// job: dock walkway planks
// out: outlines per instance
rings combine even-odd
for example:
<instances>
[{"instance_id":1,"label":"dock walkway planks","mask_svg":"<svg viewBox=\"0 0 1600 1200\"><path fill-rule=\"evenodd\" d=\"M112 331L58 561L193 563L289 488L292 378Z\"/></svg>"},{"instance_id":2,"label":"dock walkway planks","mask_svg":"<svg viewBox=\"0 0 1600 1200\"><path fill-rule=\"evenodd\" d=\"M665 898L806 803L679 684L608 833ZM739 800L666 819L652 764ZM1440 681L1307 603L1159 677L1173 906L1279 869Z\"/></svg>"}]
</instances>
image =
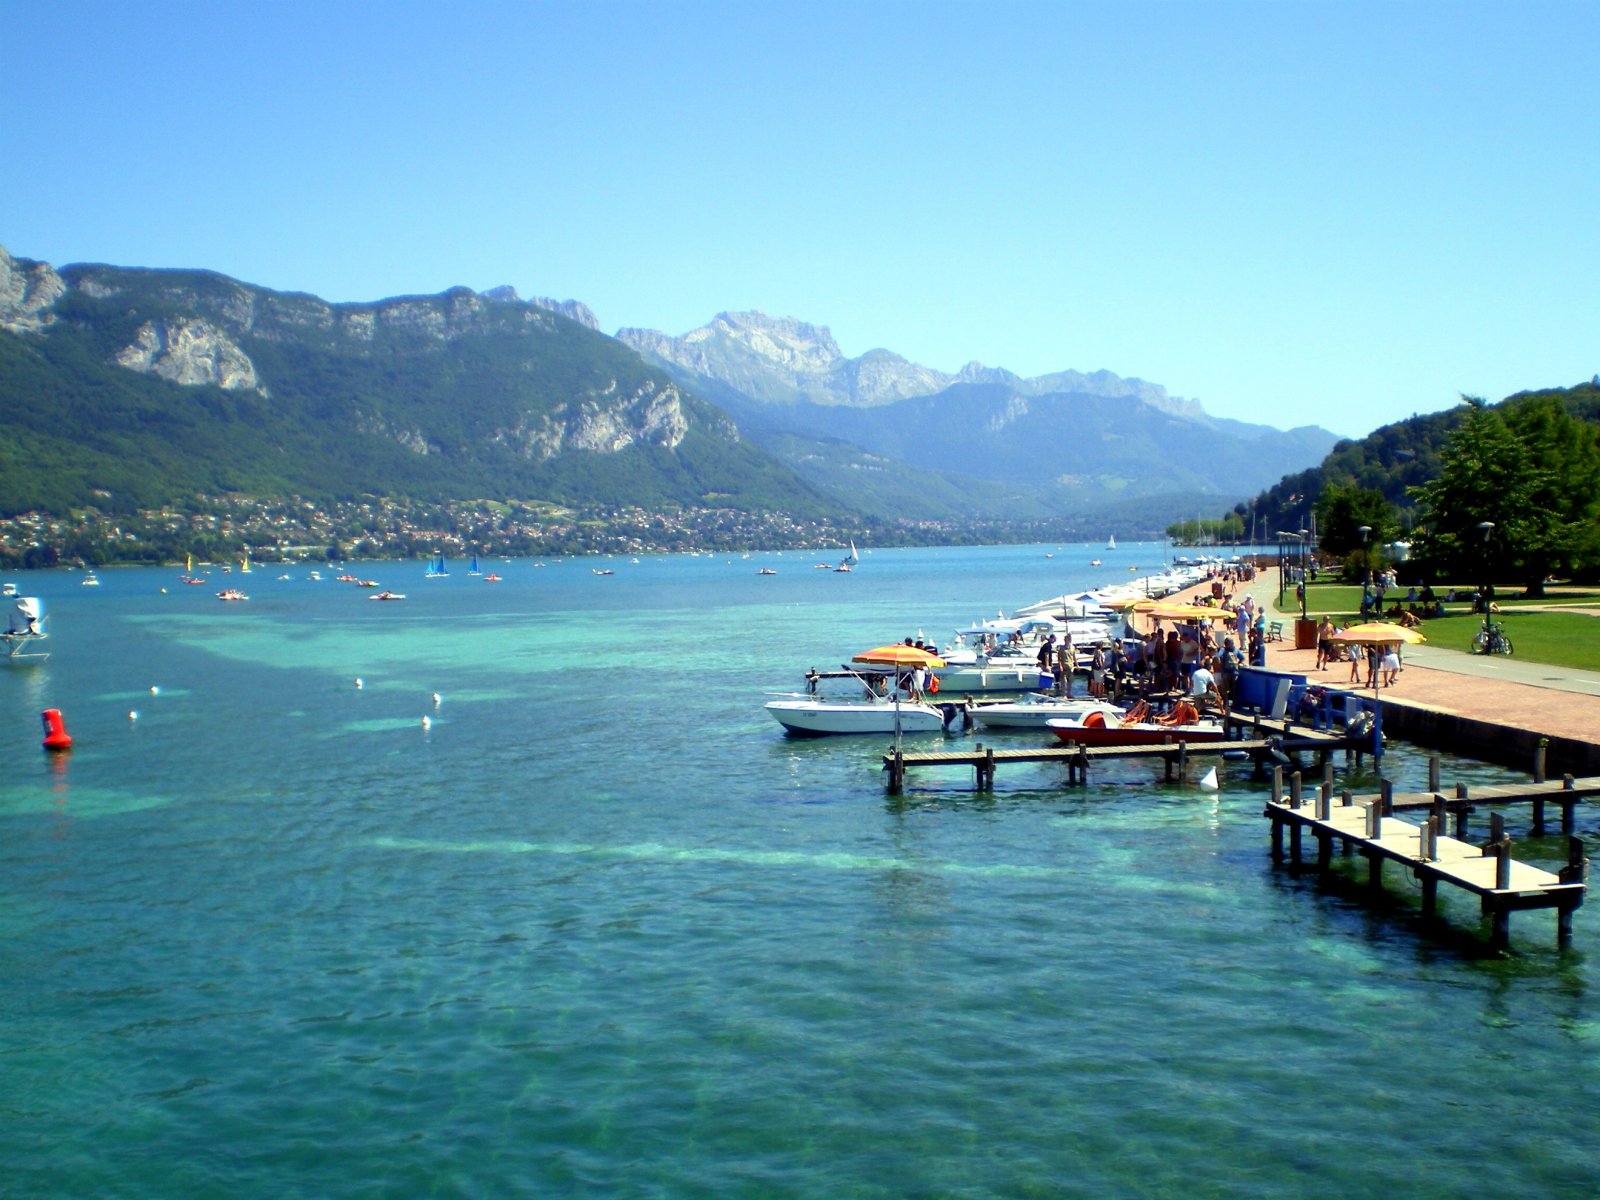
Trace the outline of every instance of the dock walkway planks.
<instances>
[{"instance_id":1,"label":"dock walkway planks","mask_svg":"<svg viewBox=\"0 0 1600 1200\"><path fill-rule=\"evenodd\" d=\"M901 792L907 767L963 765L973 767L978 789L992 788L999 764L1053 762L1068 766L1069 782L1085 782L1089 764L1117 759L1156 759L1165 761L1168 777L1182 773L1189 759L1243 753L1262 762L1267 756L1311 749L1325 756L1331 750L1365 743L1364 738L1353 741L1335 733L1302 729L1291 732L1286 724L1277 723L1275 736L1200 742L1176 741L1153 745L1114 747L1049 746L999 749L979 743L971 749L915 752L890 751L882 758L891 794Z\"/></svg>"},{"instance_id":2,"label":"dock walkway planks","mask_svg":"<svg viewBox=\"0 0 1600 1200\"><path fill-rule=\"evenodd\" d=\"M1353 796L1349 802L1364 808L1382 800L1386 813L1434 809L1439 805L1456 816L1455 836L1460 839L1466 835L1467 816L1478 805L1505 806L1528 804L1532 806L1532 836L1543 836L1546 806L1553 803L1561 808L1561 833L1571 835L1575 828L1574 808L1579 801L1600 795L1600 777L1565 777L1559 780L1522 782L1502 785L1476 785L1456 784L1453 792L1446 792L1435 785L1428 790L1409 792L1392 792L1386 783L1384 793Z\"/></svg>"},{"instance_id":3,"label":"dock walkway planks","mask_svg":"<svg viewBox=\"0 0 1600 1200\"><path fill-rule=\"evenodd\" d=\"M1289 830L1291 862L1300 864L1302 835L1308 832L1318 841L1317 869L1327 870L1335 841L1369 859L1369 887L1381 888L1383 862L1400 863L1416 876L1421 886L1423 914L1435 914L1438 884L1447 883L1479 896L1483 913L1492 918L1492 945L1503 950L1508 944L1510 912L1554 907L1558 914L1558 944L1565 949L1571 944L1572 915L1585 899L1588 864L1580 839L1568 837L1568 865L1557 873L1511 859L1511 844L1498 813L1492 817L1490 842L1484 847L1438 833L1445 797L1436 795L1429 798L1437 810L1420 825L1385 813L1382 795L1335 804L1325 790L1308 805L1301 804L1298 789L1287 796L1277 789L1280 798L1270 801L1264 813L1273 823L1273 859L1283 861L1283 831ZM1525 793L1526 788L1506 787L1504 793Z\"/></svg>"}]
</instances>

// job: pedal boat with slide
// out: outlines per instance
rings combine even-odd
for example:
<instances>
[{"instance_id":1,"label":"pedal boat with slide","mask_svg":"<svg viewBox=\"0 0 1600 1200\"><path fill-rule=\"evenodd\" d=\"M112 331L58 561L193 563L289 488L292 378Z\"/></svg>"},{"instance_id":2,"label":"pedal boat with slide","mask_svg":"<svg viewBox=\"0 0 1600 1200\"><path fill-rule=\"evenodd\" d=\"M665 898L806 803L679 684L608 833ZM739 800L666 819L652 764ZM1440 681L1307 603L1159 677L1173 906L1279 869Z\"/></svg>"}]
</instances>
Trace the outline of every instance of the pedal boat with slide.
<instances>
[{"instance_id":1,"label":"pedal boat with slide","mask_svg":"<svg viewBox=\"0 0 1600 1200\"><path fill-rule=\"evenodd\" d=\"M1136 705L1123 718L1094 711L1077 720L1050 719L1045 726L1058 740L1068 744L1087 746L1134 746L1184 742L1194 743L1223 741L1225 734L1224 726L1218 721L1202 721L1198 712L1188 700L1182 700L1166 716L1152 716L1146 706Z\"/></svg>"}]
</instances>

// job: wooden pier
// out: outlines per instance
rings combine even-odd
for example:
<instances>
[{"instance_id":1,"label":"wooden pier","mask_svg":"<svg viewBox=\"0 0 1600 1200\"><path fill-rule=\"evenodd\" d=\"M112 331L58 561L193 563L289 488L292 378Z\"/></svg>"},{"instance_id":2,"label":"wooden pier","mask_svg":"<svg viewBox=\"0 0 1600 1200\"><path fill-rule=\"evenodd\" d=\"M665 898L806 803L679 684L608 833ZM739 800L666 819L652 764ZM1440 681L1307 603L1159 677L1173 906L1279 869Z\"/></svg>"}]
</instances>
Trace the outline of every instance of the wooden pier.
<instances>
[{"instance_id":1,"label":"wooden pier","mask_svg":"<svg viewBox=\"0 0 1600 1200\"><path fill-rule=\"evenodd\" d=\"M1300 865L1303 836L1308 832L1317 842L1317 869L1327 871L1335 842L1347 854L1355 852L1368 859L1368 888L1381 890L1384 862L1400 863L1420 881L1423 915L1436 914L1438 885L1443 881L1479 896L1482 913L1492 921L1491 944L1499 950L1509 945L1509 919L1511 912L1543 908L1556 908L1560 948L1571 946L1572 914L1584 902L1588 869L1582 841L1571 834L1571 802L1580 791L1587 795L1600 792L1600 778L1478 789L1475 799L1500 803L1540 803L1553 795L1570 798L1563 806L1563 826L1568 838L1567 864L1556 873L1514 860L1501 813L1491 813L1490 840L1481 846L1464 840L1464 825L1470 799L1465 796L1446 797L1442 792L1395 794L1391 791L1356 798L1346 790L1336 802L1327 781L1307 804L1296 774L1286 795L1277 770L1273 794L1263 814L1272 821L1273 858L1284 860L1284 834L1288 831L1290 863ZM1393 816L1393 809L1397 806L1431 809L1420 824ZM1451 811L1459 824L1456 838L1441 833Z\"/></svg>"},{"instance_id":2,"label":"wooden pier","mask_svg":"<svg viewBox=\"0 0 1600 1200\"><path fill-rule=\"evenodd\" d=\"M1255 736L1200 742L1170 741L1162 744L1118 747L1058 746L1000 749L977 742L971 749L910 752L894 749L882 757L890 794L902 793L908 768L957 765L973 768L977 790L992 790L998 766L1010 763L1055 763L1067 767L1068 784L1086 784L1091 765L1119 759L1156 759L1164 762L1166 779L1184 778L1189 760L1243 755L1253 760L1263 777L1268 766L1287 764L1290 755L1303 751L1314 752L1324 765L1333 750L1364 748L1371 742L1369 737L1349 738L1337 732L1293 727L1290 723L1251 716L1229 717L1227 732L1241 734L1248 731Z\"/></svg>"},{"instance_id":3,"label":"wooden pier","mask_svg":"<svg viewBox=\"0 0 1600 1200\"><path fill-rule=\"evenodd\" d=\"M1387 812L1433 809L1442 799L1446 811L1456 816L1455 838L1466 838L1467 818L1476 805L1508 806L1530 804L1532 812L1530 835L1536 837L1543 836L1546 829L1546 810L1552 804L1561 810L1561 833L1571 835L1575 828L1574 808L1579 801L1600 795L1600 776L1578 777L1568 775L1558 780L1544 780L1542 756L1536 756L1533 781L1524 783L1471 786L1458 782L1448 794L1440 785L1438 755L1429 758L1428 788L1424 791L1396 793L1386 781L1380 796L1355 797L1351 802L1365 806L1381 798Z\"/></svg>"}]
</instances>

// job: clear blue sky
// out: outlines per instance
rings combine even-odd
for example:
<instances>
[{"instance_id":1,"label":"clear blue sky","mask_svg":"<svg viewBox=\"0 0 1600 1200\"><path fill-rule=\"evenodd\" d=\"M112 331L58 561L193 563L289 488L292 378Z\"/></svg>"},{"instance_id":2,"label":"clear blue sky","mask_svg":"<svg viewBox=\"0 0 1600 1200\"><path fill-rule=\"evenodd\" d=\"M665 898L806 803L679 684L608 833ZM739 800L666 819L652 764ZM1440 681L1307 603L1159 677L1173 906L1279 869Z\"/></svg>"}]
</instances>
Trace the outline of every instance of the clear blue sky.
<instances>
[{"instance_id":1,"label":"clear blue sky","mask_svg":"<svg viewBox=\"0 0 1600 1200\"><path fill-rule=\"evenodd\" d=\"M23 258L215 269L246 281L346 301L500 285L590 304L607 333L627 324L683 334L723 310L755 309L829 325L846 356L881 346L945 371L975 360L1031 375L1068 368L1148 378L1223 415L1285 427L1313 422L1347 435L1477 396L1578 383L1600 369L1600 3L767 3L224 2L0 0L0 243Z\"/></svg>"}]
</instances>

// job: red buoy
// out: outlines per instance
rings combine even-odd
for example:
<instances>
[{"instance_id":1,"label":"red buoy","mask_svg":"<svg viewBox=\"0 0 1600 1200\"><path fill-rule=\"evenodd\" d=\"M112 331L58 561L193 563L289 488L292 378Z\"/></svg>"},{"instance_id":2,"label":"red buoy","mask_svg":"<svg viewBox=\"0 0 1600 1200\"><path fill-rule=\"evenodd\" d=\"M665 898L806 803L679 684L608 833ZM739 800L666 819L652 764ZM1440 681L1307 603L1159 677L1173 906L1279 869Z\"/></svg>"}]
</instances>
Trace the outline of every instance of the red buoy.
<instances>
[{"instance_id":1,"label":"red buoy","mask_svg":"<svg viewBox=\"0 0 1600 1200\"><path fill-rule=\"evenodd\" d=\"M43 747L51 751L65 751L71 749L72 739L66 730L60 709L46 709L41 714L44 732Z\"/></svg>"}]
</instances>

